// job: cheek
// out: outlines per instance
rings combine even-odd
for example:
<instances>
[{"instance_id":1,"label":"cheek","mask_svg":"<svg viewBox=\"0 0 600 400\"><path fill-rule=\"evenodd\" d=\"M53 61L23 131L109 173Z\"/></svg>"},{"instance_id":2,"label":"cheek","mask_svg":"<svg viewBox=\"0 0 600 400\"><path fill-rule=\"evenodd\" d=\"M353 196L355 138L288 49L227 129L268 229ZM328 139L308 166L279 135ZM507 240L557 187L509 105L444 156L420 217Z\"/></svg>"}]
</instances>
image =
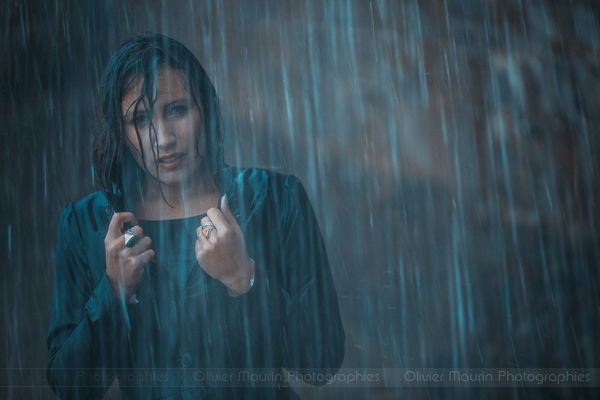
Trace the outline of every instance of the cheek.
<instances>
[{"instance_id":1,"label":"cheek","mask_svg":"<svg viewBox=\"0 0 600 400\"><path fill-rule=\"evenodd\" d=\"M204 144L203 130L199 121L189 120L179 122L177 125L178 139L179 142L184 143L187 148L197 148L199 154L203 154Z\"/></svg>"},{"instance_id":2,"label":"cheek","mask_svg":"<svg viewBox=\"0 0 600 400\"><path fill-rule=\"evenodd\" d=\"M129 126L124 126L123 129L124 136L125 142L129 148L135 148L139 150L139 146L137 136L135 132L135 129Z\"/></svg>"}]
</instances>

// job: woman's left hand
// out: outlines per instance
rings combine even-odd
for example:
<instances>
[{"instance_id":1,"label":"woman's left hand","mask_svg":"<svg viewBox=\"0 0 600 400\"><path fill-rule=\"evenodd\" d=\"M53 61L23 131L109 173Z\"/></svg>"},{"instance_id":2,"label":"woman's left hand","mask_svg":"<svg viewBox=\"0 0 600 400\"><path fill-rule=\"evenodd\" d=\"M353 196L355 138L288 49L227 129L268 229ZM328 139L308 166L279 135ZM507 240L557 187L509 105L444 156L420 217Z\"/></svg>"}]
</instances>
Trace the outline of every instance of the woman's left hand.
<instances>
[{"instance_id":1,"label":"woman's left hand","mask_svg":"<svg viewBox=\"0 0 600 400\"><path fill-rule=\"evenodd\" d=\"M212 208L207 211L207 216L201 220L201 225L207 222L212 222L215 228L211 231L208 239L202 235L202 226L198 227L196 232L198 237L195 246L196 259L207 274L223 283L235 297L249 290L251 286L250 281L254 274L254 264L248 254L244 238L241 229L230 210L223 195L221 199L221 212L216 208Z\"/></svg>"}]
</instances>

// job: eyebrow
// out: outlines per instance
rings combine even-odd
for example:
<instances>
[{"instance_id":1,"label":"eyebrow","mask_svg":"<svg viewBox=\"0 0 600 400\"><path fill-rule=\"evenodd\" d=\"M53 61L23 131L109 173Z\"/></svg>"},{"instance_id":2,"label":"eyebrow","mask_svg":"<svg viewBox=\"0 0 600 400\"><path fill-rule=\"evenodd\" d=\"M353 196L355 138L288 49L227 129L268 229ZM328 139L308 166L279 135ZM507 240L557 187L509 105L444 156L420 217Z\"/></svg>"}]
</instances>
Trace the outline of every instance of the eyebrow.
<instances>
[{"instance_id":1,"label":"eyebrow","mask_svg":"<svg viewBox=\"0 0 600 400\"><path fill-rule=\"evenodd\" d=\"M184 103L188 103L190 102L189 99L185 98L180 98L173 100L167 103L162 107L165 108L166 108L176 103L180 103L180 102Z\"/></svg>"}]
</instances>

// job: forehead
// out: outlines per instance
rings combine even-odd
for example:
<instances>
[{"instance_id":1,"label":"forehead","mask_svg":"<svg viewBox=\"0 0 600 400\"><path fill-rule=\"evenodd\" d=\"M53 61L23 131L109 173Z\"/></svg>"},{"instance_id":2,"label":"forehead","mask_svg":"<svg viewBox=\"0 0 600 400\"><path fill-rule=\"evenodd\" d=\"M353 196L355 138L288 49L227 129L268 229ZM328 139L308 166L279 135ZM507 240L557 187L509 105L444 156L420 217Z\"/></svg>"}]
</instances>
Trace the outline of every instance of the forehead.
<instances>
[{"instance_id":1,"label":"forehead","mask_svg":"<svg viewBox=\"0 0 600 400\"><path fill-rule=\"evenodd\" d=\"M155 87L151 89L156 96L155 107L174 99L188 98L189 94L187 80L184 74L179 70L169 67L158 67L153 77ZM124 115L135 106L142 98L142 90L145 77L138 75L132 84L130 89L126 92L121 103L122 109L122 114Z\"/></svg>"}]
</instances>

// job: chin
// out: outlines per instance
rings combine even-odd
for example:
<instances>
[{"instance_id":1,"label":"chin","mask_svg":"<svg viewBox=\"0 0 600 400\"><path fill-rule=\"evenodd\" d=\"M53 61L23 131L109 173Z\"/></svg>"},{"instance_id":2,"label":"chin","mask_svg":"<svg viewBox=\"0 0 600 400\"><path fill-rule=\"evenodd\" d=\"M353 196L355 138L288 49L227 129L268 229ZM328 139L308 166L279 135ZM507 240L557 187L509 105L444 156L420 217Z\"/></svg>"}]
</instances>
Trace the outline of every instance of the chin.
<instances>
[{"instance_id":1,"label":"chin","mask_svg":"<svg viewBox=\"0 0 600 400\"><path fill-rule=\"evenodd\" d=\"M163 175L165 174L160 174L160 181L161 185L173 186L174 187L183 185L194 181L194 176L192 175L178 176L171 176L167 177Z\"/></svg>"}]
</instances>

